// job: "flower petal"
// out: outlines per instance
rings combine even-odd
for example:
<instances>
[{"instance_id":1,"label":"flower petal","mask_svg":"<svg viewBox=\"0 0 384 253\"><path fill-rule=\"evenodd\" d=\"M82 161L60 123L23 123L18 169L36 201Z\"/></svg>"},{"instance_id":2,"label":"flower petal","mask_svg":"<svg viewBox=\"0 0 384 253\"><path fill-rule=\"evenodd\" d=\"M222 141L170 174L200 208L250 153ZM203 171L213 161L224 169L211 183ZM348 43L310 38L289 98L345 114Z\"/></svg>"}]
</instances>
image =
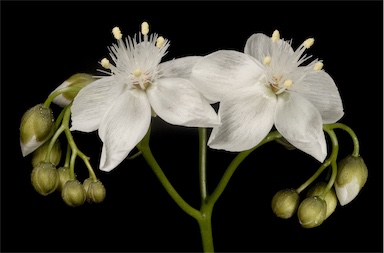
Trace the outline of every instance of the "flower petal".
<instances>
[{"instance_id":1,"label":"flower petal","mask_svg":"<svg viewBox=\"0 0 384 253\"><path fill-rule=\"evenodd\" d=\"M298 92L314 105L320 113L322 117L324 124L334 123L340 119L344 114L342 101L337 87L335 83L331 77L326 72L322 71L313 71L306 75L304 79L300 82L292 86L292 90Z\"/></svg>"},{"instance_id":2,"label":"flower petal","mask_svg":"<svg viewBox=\"0 0 384 253\"><path fill-rule=\"evenodd\" d=\"M98 132L101 140L103 141L103 145L100 163L100 169L104 171L110 171L120 164L135 146L140 142L147 132L149 128L151 117L151 108L148 100L145 94L142 90L134 89L136 90L128 90L119 96L115 102L110 107L103 118Z\"/></svg>"},{"instance_id":3,"label":"flower petal","mask_svg":"<svg viewBox=\"0 0 384 253\"><path fill-rule=\"evenodd\" d=\"M273 54L273 43L271 39L271 37L265 36L267 35L261 33L257 33L250 36L247 41L244 49L244 53L253 57L260 62L263 63L264 59L266 56L270 56L270 58ZM284 48L290 49L288 53L294 53L294 51L290 45L286 45ZM282 43L288 44L287 42L281 39L280 40L276 42L279 46Z\"/></svg>"},{"instance_id":4,"label":"flower petal","mask_svg":"<svg viewBox=\"0 0 384 253\"><path fill-rule=\"evenodd\" d=\"M186 57L175 59L159 64L159 66L160 72L162 77L173 77L184 78L188 79L190 77L192 70L193 66L200 60L204 57L201 56L190 56Z\"/></svg>"},{"instance_id":5,"label":"flower petal","mask_svg":"<svg viewBox=\"0 0 384 253\"><path fill-rule=\"evenodd\" d=\"M161 78L147 89L147 95L151 105L156 114L165 121L171 124L192 127L211 127L219 125L219 119L213 108L201 95L193 83L186 79L180 78Z\"/></svg>"},{"instance_id":6,"label":"flower petal","mask_svg":"<svg viewBox=\"0 0 384 253\"><path fill-rule=\"evenodd\" d=\"M219 115L222 121L222 125L214 128L208 142L209 147L216 149L223 149L229 151L243 151L255 147L269 132L273 125L274 115L276 104L276 96L271 90L271 89L263 85L256 85L236 90L229 94L220 102Z\"/></svg>"},{"instance_id":7,"label":"flower petal","mask_svg":"<svg viewBox=\"0 0 384 253\"><path fill-rule=\"evenodd\" d=\"M64 107L68 105L72 101L66 98L61 94L54 98L52 102L61 107ZM55 89L51 94L57 91L66 87L71 83L67 81L65 81Z\"/></svg>"},{"instance_id":8,"label":"flower petal","mask_svg":"<svg viewBox=\"0 0 384 253\"><path fill-rule=\"evenodd\" d=\"M71 130L77 130L85 132L89 132L94 131L98 128L101 120L106 111L123 91L124 87L123 83L116 83L114 76L103 78L92 83L83 88L77 95L74 100L73 104L71 108L72 116L72 123Z\"/></svg>"},{"instance_id":9,"label":"flower petal","mask_svg":"<svg viewBox=\"0 0 384 253\"><path fill-rule=\"evenodd\" d=\"M279 94L278 98L275 119L275 125L278 131L293 145L297 148L310 155L321 162L323 162L327 154L325 138L322 128L322 120L319 112L314 105L304 98L294 93L288 93Z\"/></svg>"},{"instance_id":10,"label":"flower petal","mask_svg":"<svg viewBox=\"0 0 384 253\"><path fill-rule=\"evenodd\" d=\"M221 100L225 94L230 93L235 88L237 89L243 87L249 86L255 83L261 76L263 72L262 69L254 59L246 54L235 51L227 50L220 50L204 57L193 67L192 72L191 79L202 93L212 104Z\"/></svg>"}]
</instances>

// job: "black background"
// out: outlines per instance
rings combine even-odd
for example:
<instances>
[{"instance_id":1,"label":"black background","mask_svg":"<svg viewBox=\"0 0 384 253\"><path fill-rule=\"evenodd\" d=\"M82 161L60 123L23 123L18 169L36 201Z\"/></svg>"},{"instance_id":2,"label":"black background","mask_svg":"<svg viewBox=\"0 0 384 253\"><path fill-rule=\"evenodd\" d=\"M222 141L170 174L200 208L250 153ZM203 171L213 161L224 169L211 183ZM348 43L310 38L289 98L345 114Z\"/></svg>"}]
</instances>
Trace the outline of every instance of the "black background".
<instances>
[{"instance_id":1,"label":"black background","mask_svg":"<svg viewBox=\"0 0 384 253\"><path fill-rule=\"evenodd\" d=\"M301 228L296 217L286 220L275 217L270 208L270 201L275 192L283 188L297 187L315 172L320 164L299 151L289 151L276 143L269 143L251 154L236 171L213 211L213 234L216 251L317 251L370 252L383 250L383 158L382 139L383 65L383 5L381 1L341 2L257 2L56 2L1 2L1 251L192 251L202 251L198 223L182 211L167 194L142 157L125 161L109 174L97 170L101 145L96 133L73 133L79 148L89 156L98 176L107 188L107 198L101 205L87 204L77 208L67 207L57 193L44 197L37 194L30 185L30 157L23 158L19 146L19 126L22 115L29 108L44 101L50 92L71 75L78 72L97 74L98 62L108 54L107 48L114 40L110 30L118 24L124 35L132 35L138 32L143 21L150 23L150 30L170 39L171 45L164 60L190 55L205 55L220 49L243 50L246 39L255 32L270 34L277 28L284 39L293 39L294 49L307 37L315 37L316 43L308 52L324 61L324 69L334 78L344 102L345 116L339 121L352 127L359 137L362 155L369 169L368 181L357 198L345 207L338 206L336 210L320 227L312 229ZM153 152L164 171L181 195L194 207L199 208L197 130L171 126L156 118L153 122L151 142ZM229 163L236 154L208 150L208 185L211 192ZM353 146L347 134L338 129L341 158L351 153ZM79 159L76 171L80 180L85 178L86 170ZM59 114L59 107L53 106L55 114Z\"/></svg>"}]
</instances>

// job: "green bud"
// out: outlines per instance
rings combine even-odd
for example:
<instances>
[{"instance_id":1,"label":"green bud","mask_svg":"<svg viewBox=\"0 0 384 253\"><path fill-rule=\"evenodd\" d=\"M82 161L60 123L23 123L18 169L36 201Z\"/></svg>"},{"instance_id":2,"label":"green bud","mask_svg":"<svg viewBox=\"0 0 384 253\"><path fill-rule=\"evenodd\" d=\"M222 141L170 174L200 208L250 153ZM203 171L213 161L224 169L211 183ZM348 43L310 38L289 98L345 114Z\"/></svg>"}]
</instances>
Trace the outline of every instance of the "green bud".
<instances>
[{"instance_id":1,"label":"green bud","mask_svg":"<svg viewBox=\"0 0 384 253\"><path fill-rule=\"evenodd\" d=\"M284 189L277 192L272 199L272 209L276 216L285 219L292 217L292 216L296 211L298 207L300 198L299 195L295 189Z\"/></svg>"},{"instance_id":2,"label":"green bud","mask_svg":"<svg viewBox=\"0 0 384 253\"><path fill-rule=\"evenodd\" d=\"M54 119L53 114L51 108L47 107L42 104L38 104L25 112L21 120L20 131L20 144L23 156L25 156L29 154L35 150L51 137L54 132Z\"/></svg>"},{"instance_id":3,"label":"green bud","mask_svg":"<svg viewBox=\"0 0 384 253\"><path fill-rule=\"evenodd\" d=\"M50 142L51 141L46 141L45 143L35 150L32 154L32 166L34 167L40 162L45 160L48 149ZM59 140L56 140L56 141L53 146L50 155L50 162L51 162L56 166L58 165L61 159L61 154L62 154Z\"/></svg>"},{"instance_id":4,"label":"green bud","mask_svg":"<svg viewBox=\"0 0 384 253\"><path fill-rule=\"evenodd\" d=\"M338 172L335 183L335 188L337 197L341 205L343 206L347 204L353 200L358 194L367 181L368 174L368 170L366 165L361 157L347 156L338 163Z\"/></svg>"},{"instance_id":5,"label":"green bud","mask_svg":"<svg viewBox=\"0 0 384 253\"><path fill-rule=\"evenodd\" d=\"M302 227L307 228L313 228L318 226L322 224L326 217L327 207L326 201L317 196L312 196L314 197L309 197L303 200L301 204L299 206L297 214L298 214L299 221Z\"/></svg>"},{"instance_id":6,"label":"green bud","mask_svg":"<svg viewBox=\"0 0 384 253\"><path fill-rule=\"evenodd\" d=\"M91 178L87 178L83 183L86 193L87 202L92 203L100 203L105 199L106 195L106 190L103 184L99 180L95 181L94 182Z\"/></svg>"},{"instance_id":7,"label":"green bud","mask_svg":"<svg viewBox=\"0 0 384 253\"><path fill-rule=\"evenodd\" d=\"M64 201L67 205L74 207L80 206L85 202L86 196L85 190L82 184L77 180L69 180L63 186L61 194Z\"/></svg>"},{"instance_id":8,"label":"green bud","mask_svg":"<svg viewBox=\"0 0 384 253\"><path fill-rule=\"evenodd\" d=\"M44 196L45 196L55 191L58 186L59 182L59 178L55 165L49 162L43 162L45 161L38 163L34 169L32 170L31 177L31 182L35 190L40 194Z\"/></svg>"},{"instance_id":9,"label":"green bud","mask_svg":"<svg viewBox=\"0 0 384 253\"><path fill-rule=\"evenodd\" d=\"M65 183L71 179L70 174L70 169L67 167L60 167L56 170L58 171L59 179L59 184L57 190L61 192Z\"/></svg>"},{"instance_id":10,"label":"green bud","mask_svg":"<svg viewBox=\"0 0 384 253\"><path fill-rule=\"evenodd\" d=\"M74 99L80 90L90 83L96 80L93 76L88 74L82 73L79 73L75 74L70 77L54 90L52 93L59 90L67 87L71 87L75 89L74 90L65 92L57 96L53 101L56 104L62 107L64 107L74 100Z\"/></svg>"},{"instance_id":11,"label":"green bud","mask_svg":"<svg viewBox=\"0 0 384 253\"><path fill-rule=\"evenodd\" d=\"M338 201L336 195L335 191L332 187L325 196L324 199L327 205L326 218L324 219L327 219L335 210L337 206ZM319 182L310 189L307 194L307 197L319 196L323 193L327 186L327 183L323 182Z\"/></svg>"}]
</instances>

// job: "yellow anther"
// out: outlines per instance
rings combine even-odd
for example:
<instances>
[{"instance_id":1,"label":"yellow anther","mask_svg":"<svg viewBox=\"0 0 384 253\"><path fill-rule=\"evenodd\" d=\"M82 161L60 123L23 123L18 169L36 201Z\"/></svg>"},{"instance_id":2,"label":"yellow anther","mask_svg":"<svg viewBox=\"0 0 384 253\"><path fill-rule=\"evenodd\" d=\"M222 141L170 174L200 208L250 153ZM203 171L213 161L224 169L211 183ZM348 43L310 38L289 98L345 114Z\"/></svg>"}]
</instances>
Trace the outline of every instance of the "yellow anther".
<instances>
[{"instance_id":1,"label":"yellow anther","mask_svg":"<svg viewBox=\"0 0 384 253\"><path fill-rule=\"evenodd\" d=\"M271 57L270 56L266 56L263 61L263 62L265 66L269 66L271 61Z\"/></svg>"},{"instance_id":2,"label":"yellow anther","mask_svg":"<svg viewBox=\"0 0 384 253\"><path fill-rule=\"evenodd\" d=\"M147 35L149 32L149 24L147 22L143 22L141 25L141 31L143 35Z\"/></svg>"},{"instance_id":3,"label":"yellow anther","mask_svg":"<svg viewBox=\"0 0 384 253\"><path fill-rule=\"evenodd\" d=\"M134 76L136 77L140 77L142 73L140 69L136 69L133 73Z\"/></svg>"},{"instance_id":4,"label":"yellow anther","mask_svg":"<svg viewBox=\"0 0 384 253\"><path fill-rule=\"evenodd\" d=\"M114 27L112 30L113 35L115 39L120 40L122 38L122 34L119 28L120 27Z\"/></svg>"},{"instance_id":5,"label":"yellow anther","mask_svg":"<svg viewBox=\"0 0 384 253\"><path fill-rule=\"evenodd\" d=\"M102 67L107 68L105 69L109 69L110 65L110 63L108 59L104 58L103 58L100 63Z\"/></svg>"},{"instance_id":6,"label":"yellow anther","mask_svg":"<svg viewBox=\"0 0 384 253\"><path fill-rule=\"evenodd\" d=\"M159 48L161 48L163 46L165 39L161 36L157 38L156 42L156 46Z\"/></svg>"},{"instance_id":7,"label":"yellow anther","mask_svg":"<svg viewBox=\"0 0 384 253\"><path fill-rule=\"evenodd\" d=\"M313 70L318 71L322 69L324 64L321 62L316 62L313 68Z\"/></svg>"},{"instance_id":8,"label":"yellow anther","mask_svg":"<svg viewBox=\"0 0 384 253\"><path fill-rule=\"evenodd\" d=\"M272 41L275 42L279 40L280 40L280 32L277 30L275 30L272 35Z\"/></svg>"},{"instance_id":9,"label":"yellow anther","mask_svg":"<svg viewBox=\"0 0 384 253\"><path fill-rule=\"evenodd\" d=\"M313 38L309 38L307 39L303 42L303 46L308 49L309 48L314 44L314 39Z\"/></svg>"},{"instance_id":10,"label":"yellow anther","mask_svg":"<svg viewBox=\"0 0 384 253\"><path fill-rule=\"evenodd\" d=\"M287 88L291 87L293 83L292 80L288 79L284 81L284 86Z\"/></svg>"}]
</instances>

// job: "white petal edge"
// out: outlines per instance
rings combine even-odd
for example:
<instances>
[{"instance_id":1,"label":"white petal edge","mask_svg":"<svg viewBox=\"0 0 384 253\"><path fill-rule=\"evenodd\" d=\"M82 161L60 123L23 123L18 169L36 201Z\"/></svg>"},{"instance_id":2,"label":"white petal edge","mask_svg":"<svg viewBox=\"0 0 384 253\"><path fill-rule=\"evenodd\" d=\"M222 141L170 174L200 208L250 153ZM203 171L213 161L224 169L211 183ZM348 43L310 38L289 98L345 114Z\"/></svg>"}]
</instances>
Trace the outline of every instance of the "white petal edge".
<instances>
[{"instance_id":1,"label":"white petal edge","mask_svg":"<svg viewBox=\"0 0 384 253\"><path fill-rule=\"evenodd\" d=\"M231 92L235 89L252 85L260 78L263 73L263 71L255 59L243 53L230 50L219 50L204 57L193 67L192 71L191 80L202 93L205 98L211 103L215 103L222 100L223 96Z\"/></svg>"},{"instance_id":2,"label":"white petal edge","mask_svg":"<svg viewBox=\"0 0 384 253\"><path fill-rule=\"evenodd\" d=\"M34 135L28 142L24 144L20 141L20 145L23 157L24 157L28 155L34 151L41 146L45 142L39 142L36 140L36 136Z\"/></svg>"},{"instance_id":3,"label":"white petal edge","mask_svg":"<svg viewBox=\"0 0 384 253\"><path fill-rule=\"evenodd\" d=\"M192 127L212 127L220 124L220 120L212 106L203 98L193 83L186 79L180 78L163 78L159 79L147 89L147 95L151 105L156 114L165 121L171 124Z\"/></svg>"},{"instance_id":4,"label":"white petal edge","mask_svg":"<svg viewBox=\"0 0 384 253\"><path fill-rule=\"evenodd\" d=\"M61 94L54 98L52 102L57 105L64 108L66 106L72 101L66 98ZM65 81L55 89L50 95L55 92L63 88L67 87L70 83L71 82Z\"/></svg>"},{"instance_id":5,"label":"white petal edge","mask_svg":"<svg viewBox=\"0 0 384 253\"><path fill-rule=\"evenodd\" d=\"M151 119L151 108L145 93L141 90L133 89L135 90L128 90L121 94L110 107L103 118L98 132L103 144L102 152L100 162L100 170L109 172L120 164L127 156L136 145L140 142L147 132L149 128Z\"/></svg>"},{"instance_id":6,"label":"white petal edge","mask_svg":"<svg viewBox=\"0 0 384 253\"><path fill-rule=\"evenodd\" d=\"M213 129L208 142L209 147L215 149L222 149L227 151L238 152L250 149L254 147L260 143L270 131L273 125L274 114L277 101L275 95L270 88L261 84L257 84L250 87L246 87L235 91L228 95L220 102L219 115L222 125Z\"/></svg>"},{"instance_id":7,"label":"white petal edge","mask_svg":"<svg viewBox=\"0 0 384 253\"><path fill-rule=\"evenodd\" d=\"M124 84L116 82L116 79L112 76L110 77L105 77L91 83L83 88L77 95L74 100L71 108L72 118L72 122L71 131L76 130L87 132L91 132L97 130L100 124L102 118L108 109L123 92Z\"/></svg>"},{"instance_id":8,"label":"white petal edge","mask_svg":"<svg viewBox=\"0 0 384 253\"><path fill-rule=\"evenodd\" d=\"M192 71L193 66L200 60L204 57L200 56L186 56L188 57L179 58L164 62L159 64L158 68L160 69L160 76L163 77L169 77L186 78L186 79L190 78Z\"/></svg>"},{"instance_id":9,"label":"white petal edge","mask_svg":"<svg viewBox=\"0 0 384 253\"><path fill-rule=\"evenodd\" d=\"M320 114L314 105L304 98L296 94L286 92L279 95L277 101L277 106L275 116L275 124L276 128L287 140L289 142L297 148L310 155L319 161L323 162L327 154L325 138L322 126L322 119Z\"/></svg>"},{"instance_id":10,"label":"white petal edge","mask_svg":"<svg viewBox=\"0 0 384 253\"><path fill-rule=\"evenodd\" d=\"M346 184L341 187L335 181L335 188L336 194L340 204L343 206L349 203L357 196L361 189L360 185L356 177Z\"/></svg>"}]
</instances>

